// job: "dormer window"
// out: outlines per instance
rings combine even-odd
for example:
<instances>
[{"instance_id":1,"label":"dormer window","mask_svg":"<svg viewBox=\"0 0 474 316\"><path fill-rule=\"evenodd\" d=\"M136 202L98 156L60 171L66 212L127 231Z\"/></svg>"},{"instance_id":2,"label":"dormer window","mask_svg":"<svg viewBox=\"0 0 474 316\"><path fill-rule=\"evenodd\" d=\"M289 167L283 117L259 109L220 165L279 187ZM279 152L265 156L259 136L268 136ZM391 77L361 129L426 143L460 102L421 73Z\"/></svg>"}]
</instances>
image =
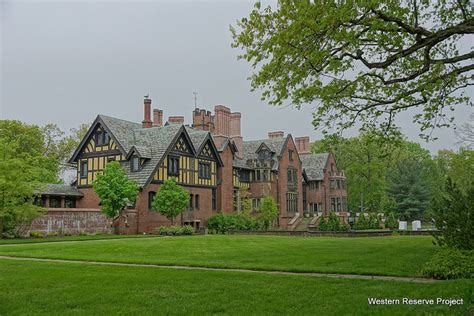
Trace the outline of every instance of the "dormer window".
<instances>
[{"instance_id":1,"label":"dormer window","mask_svg":"<svg viewBox=\"0 0 474 316\"><path fill-rule=\"evenodd\" d=\"M268 150L263 149L263 150L260 151L258 155L259 159L264 160L270 158L270 154Z\"/></svg>"},{"instance_id":2,"label":"dormer window","mask_svg":"<svg viewBox=\"0 0 474 316\"><path fill-rule=\"evenodd\" d=\"M137 156L132 156L130 166L132 172L135 172L139 170L139 157Z\"/></svg>"},{"instance_id":3,"label":"dormer window","mask_svg":"<svg viewBox=\"0 0 474 316\"><path fill-rule=\"evenodd\" d=\"M95 140L96 146L103 146L108 144L109 142L109 136L107 132L103 130L99 130L101 131L97 131L96 136L96 142Z\"/></svg>"},{"instance_id":4,"label":"dormer window","mask_svg":"<svg viewBox=\"0 0 474 316\"><path fill-rule=\"evenodd\" d=\"M293 161L293 150L290 150L288 151L289 161Z\"/></svg>"}]
</instances>

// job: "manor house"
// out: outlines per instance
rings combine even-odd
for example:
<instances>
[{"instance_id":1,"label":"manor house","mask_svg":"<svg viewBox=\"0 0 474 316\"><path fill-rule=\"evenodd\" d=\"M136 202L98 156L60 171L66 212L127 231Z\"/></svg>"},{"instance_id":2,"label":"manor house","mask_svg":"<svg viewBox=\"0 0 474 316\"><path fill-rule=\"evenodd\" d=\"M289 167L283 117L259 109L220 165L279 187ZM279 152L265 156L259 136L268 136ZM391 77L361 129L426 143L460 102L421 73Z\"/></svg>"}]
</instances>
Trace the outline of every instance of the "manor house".
<instances>
[{"instance_id":1,"label":"manor house","mask_svg":"<svg viewBox=\"0 0 474 316\"><path fill-rule=\"evenodd\" d=\"M92 183L109 161L118 161L125 169L129 177L137 182L140 188L137 201L126 210L127 215L119 224L120 233L150 233L158 226L169 225L169 220L151 209L151 203L162 182L173 176L190 193L189 206L176 222L192 225L197 229L206 227L208 218L220 211L229 214L241 212L241 193L251 199L252 210L258 211L262 198L269 195L275 199L279 208L278 226L293 229L305 218L309 218L308 225L319 215L335 211L342 219L347 218L347 202L346 179L343 171L337 169L332 153L310 154L310 140L308 136L293 138L291 134L285 135L283 131L269 132L267 139L253 140L244 140L241 134L241 113L231 111L227 106L216 105L213 112L197 108L192 112L192 124L186 125L183 116L169 116L165 124L163 110L152 108L151 99L145 97L143 122L138 123L99 114L69 161L77 166L77 180L71 185L49 185L42 193L42 205L48 209L48 214L35 221L34 229L47 231L60 229L91 232L108 229L107 219L100 213L100 202L92 187Z\"/></svg>"}]
</instances>

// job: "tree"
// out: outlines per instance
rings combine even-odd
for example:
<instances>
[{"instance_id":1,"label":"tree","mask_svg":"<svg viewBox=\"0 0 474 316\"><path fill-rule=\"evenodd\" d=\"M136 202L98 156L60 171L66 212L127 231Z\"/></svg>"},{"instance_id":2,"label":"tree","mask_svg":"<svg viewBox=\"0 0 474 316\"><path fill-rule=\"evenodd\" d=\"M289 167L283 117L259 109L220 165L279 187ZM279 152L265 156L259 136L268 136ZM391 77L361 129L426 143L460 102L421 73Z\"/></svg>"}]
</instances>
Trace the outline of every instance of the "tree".
<instances>
[{"instance_id":1,"label":"tree","mask_svg":"<svg viewBox=\"0 0 474 316\"><path fill-rule=\"evenodd\" d=\"M259 210L259 220L261 220L263 224L264 230L268 230L272 223L276 218L278 218L279 213L278 209L277 204L273 198L272 196L265 196L262 201L262 203Z\"/></svg>"},{"instance_id":2,"label":"tree","mask_svg":"<svg viewBox=\"0 0 474 316\"><path fill-rule=\"evenodd\" d=\"M425 211L429 209L430 201L433 195L432 183L430 177L430 169L426 169L426 165L422 160L418 160L414 157L402 160L389 174L389 183L387 187L387 194L396 202L396 211L401 219L408 220L421 220Z\"/></svg>"},{"instance_id":3,"label":"tree","mask_svg":"<svg viewBox=\"0 0 474 316\"><path fill-rule=\"evenodd\" d=\"M129 205L133 204L136 200L139 188L137 183L129 178L126 174L125 170L115 161L110 161L106 166L103 173L97 173L97 178L93 183L93 188L100 200L101 209L104 214L111 219L111 226L114 226L117 220L124 215L124 209Z\"/></svg>"},{"instance_id":4,"label":"tree","mask_svg":"<svg viewBox=\"0 0 474 316\"><path fill-rule=\"evenodd\" d=\"M23 152L20 156L20 148L22 145L22 136L19 136L17 141L13 140L7 142L5 139L0 138L0 222L3 224L0 230L18 237L25 236L31 226L34 219L40 216L44 213L44 209L33 204L34 200L37 191L41 189L42 185L40 181L42 175L47 174L42 165L42 158L28 155Z\"/></svg>"},{"instance_id":5,"label":"tree","mask_svg":"<svg viewBox=\"0 0 474 316\"><path fill-rule=\"evenodd\" d=\"M441 195L437 197L433 211L433 215L436 227L441 232L435 236L439 245L446 245L453 248L466 249L470 250L474 249L474 232L472 228L474 225L474 178L471 178L471 182L468 189L464 192L458 188L449 176L446 181L445 190Z\"/></svg>"},{"instance_id":6,"label":"tree","mask_svg":"<svg viewBox=\"0 0 474 316\"><path fill-rule=\"evenodd\" d=\"M460 50L460 43L469 41L468 35L474 33L473 8L468 0L448 1L397 0L373 1L294 1L280 0L274 8L267 5L264 9L258 1L249 16L238 21L236 27L231 27L233 46L243 50L239 57L251 63L256 72L251 77L252 90L263 89L262 99L268 100L271 105L280 105L287 101L296 106L317 101L313 124L327 132L334 128L341 129L352 128L356 122L361 122L363 127L376 127L389 132L394 125L394 118L401 112L413 107L417 111L412 120L419 125L424 137L429 139L429 130L449 125L453 119L445 113L462 104L472 104L464 89L472 84L473 56L472 47Z\"/></svg>"},{"instance_id":7,"label":"tree","mask_svg":"<svg viewBox=\"0 0 474 316\"><path fill-rule=\"evenodd\" d=\"M174 220L177 216L183 212L188 205L189 201L189 195L187 191L182 187L177 185L175 178L170 178L164 182L155 196L152 203L152 209L157 211L170 220L172 225L174 224Z\"/></svg>"}]
</instances>

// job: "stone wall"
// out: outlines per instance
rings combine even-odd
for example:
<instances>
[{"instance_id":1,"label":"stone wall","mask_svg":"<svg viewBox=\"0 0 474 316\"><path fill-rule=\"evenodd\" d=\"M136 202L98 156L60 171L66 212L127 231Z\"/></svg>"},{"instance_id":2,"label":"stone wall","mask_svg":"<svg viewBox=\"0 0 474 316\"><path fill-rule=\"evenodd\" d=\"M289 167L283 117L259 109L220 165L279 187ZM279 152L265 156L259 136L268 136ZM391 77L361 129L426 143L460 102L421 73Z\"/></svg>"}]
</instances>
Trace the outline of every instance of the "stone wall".
<instances>
[{"instance_id":1,"label":"stone wall","mask_svg":"<svg viewBox=\"0 0 474 316\"><path fill-rule=\"evenodd\" d=\"M48 213L33 221L31 231L40 232L46 234L54 232L65 234L78 234L82 232L88 233L107 232L111 231L109 223L105 215L101 213L100 209L89 209L67 208L56 208L52 209L48 209Z\"/></svg>"}]
</instances>

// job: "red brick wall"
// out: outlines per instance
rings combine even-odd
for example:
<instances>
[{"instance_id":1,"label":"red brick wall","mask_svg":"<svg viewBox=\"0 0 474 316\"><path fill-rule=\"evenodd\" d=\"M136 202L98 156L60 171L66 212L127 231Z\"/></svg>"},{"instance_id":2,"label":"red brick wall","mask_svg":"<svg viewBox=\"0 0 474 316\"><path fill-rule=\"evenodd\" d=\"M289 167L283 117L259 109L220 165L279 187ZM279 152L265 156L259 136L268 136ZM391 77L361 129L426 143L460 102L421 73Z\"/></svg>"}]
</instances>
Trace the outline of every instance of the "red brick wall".
<instances>
[{"instance_id":1,"label":"red brick wall","mask_svg":"<svg viewBox=\"0 0 474 316\"><path fill-rule=\"evenodd\" d=\"M223 152L220 153L220 157L222 161L224 166L218 169L218 179L220 179L220 184L217 189L217 209L221 210L225 213L233 213L233 155L230 146L226 146Z\"/></svg>"},{"instance_id":2,"label":"red brick wall","mask_svg":"<svg viewBox=\"0 0 474 316\"><path fill-rule=\"evenodd\" d=\"M301 216L303 211L302 176L302 168L298 153L297 154L296 146L291 136L288 136L289 138L286 146L279 162L279 166L278 177L279 181L278 185L280 212L280 226L286 226L291 216L287 214L286 205L286 194L288 191L288 179L287 170L290 166L297 169L298 180L297 181L298 203L298 211ZM293 161L289 161L289 150L293 150Z\"/></svg>"},{"instance_id":3,"label":"red brick wall","mask_svg":"<svg viewBox=\"0 0 474 316\"><path fill-rule=\"evenodd\" d=\"M150 184L142 190L139 194L136 205L137 215L137 233L152 233L158 226L168 226L172 224L167 218L163 216L158 212L152 211L148 209L148 193L151 191L158 192L160 184ZM199 210L195 209L194 211L184 211L182 215L177 217L174 221L174 225L178 225L185 221L200 220L200 227L207 226L207 219L215 213L212 209L212 188L194 187L184 187L187 191L195 196L197 193L199 196Z\"/></svg>"}]
</instances>

